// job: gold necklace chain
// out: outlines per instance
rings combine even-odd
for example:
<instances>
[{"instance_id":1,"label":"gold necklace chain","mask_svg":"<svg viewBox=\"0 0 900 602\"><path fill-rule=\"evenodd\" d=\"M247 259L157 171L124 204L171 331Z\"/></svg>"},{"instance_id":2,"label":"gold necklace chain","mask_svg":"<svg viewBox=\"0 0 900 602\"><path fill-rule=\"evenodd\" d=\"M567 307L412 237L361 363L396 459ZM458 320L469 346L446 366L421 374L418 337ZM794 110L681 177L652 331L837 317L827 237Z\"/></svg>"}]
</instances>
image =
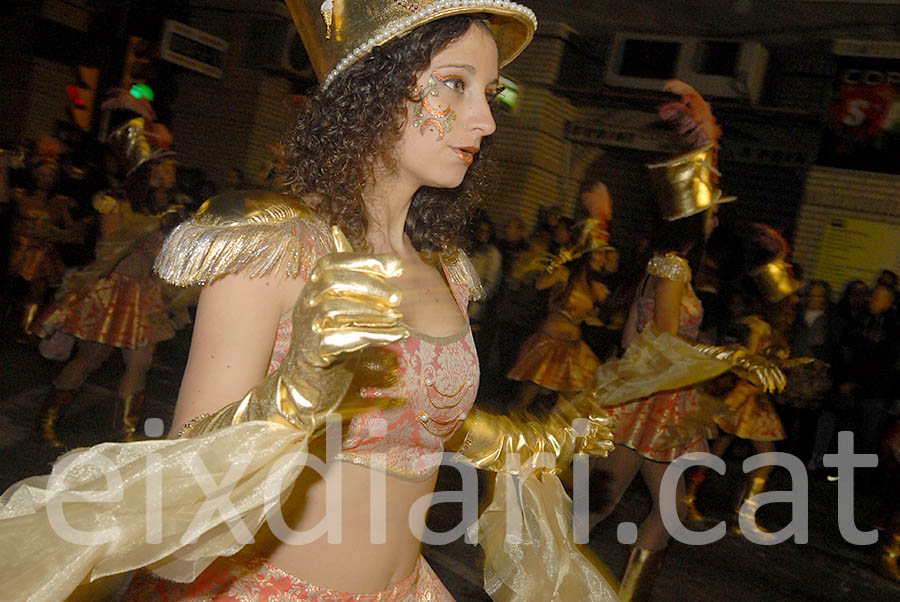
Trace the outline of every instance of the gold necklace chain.
<instances>
[{"instance_id":1,"label":"gold necklace chain","mask_svg":"<svg viewBox=\"0 0 900 602\"><path fill-rule=\"evenodd\" d=\"M464 411L460 412L450 420L442 421L431 416L426 412L422 411L417 415L417 419L426 431L433 435L442 437L453 431L456 427L457 423L465 419L468 414ZM429 425L437 425L436 428Z\"/></svg>"},{"instance_id":2,"label":"gold necklace chain","mask_svg":"<svg viewBox=\"0 0 900 602\"><path fill-rule=\"evenodd\" d=\"M474 384L473 376L467 376L455 391L450 392L439 389L431 377L423 377L426 391L426 396L431 406L436 409L443 410L454 408L460 404L465 395ZM448 420L440 420L423 411L417 415L417 419L426 431L436 436L444 436L453 431L458 423L466 418L466 413L463 409L452 418ZM431 394L432 389L443 398L452 401L452 403L439 403L435 401Z\"/></svg>"},{"instance_id":3,"label":"gold necklace chain","mask_svg":"<svg viewBox=\"0 0 900 602\"><path fill-rule=\"evenodd\" d=\"M466 378L454 392L444 392L439 389L431 377L424 377L423 381L426 387L426 395L431 405L437 409L449 409L457 406L461 401L460 397L470 389L474 384L474 379L470 376ZM449 404L442 404L438 403L432 398L431 393L432 389L445 399L456 400Z\"/></svg>"}]
</instances>

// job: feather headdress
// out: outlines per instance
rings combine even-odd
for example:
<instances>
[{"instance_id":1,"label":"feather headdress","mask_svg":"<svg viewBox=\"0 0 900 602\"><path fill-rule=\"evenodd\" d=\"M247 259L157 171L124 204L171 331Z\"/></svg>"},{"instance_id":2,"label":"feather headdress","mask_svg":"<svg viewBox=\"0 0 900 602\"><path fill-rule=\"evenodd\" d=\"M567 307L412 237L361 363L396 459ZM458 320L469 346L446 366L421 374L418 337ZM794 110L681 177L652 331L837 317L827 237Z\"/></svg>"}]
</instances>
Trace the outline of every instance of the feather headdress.
<instances>
[{"instance_id":1,"label":"feather headdress","mask_svg":"<svg viewBox=\"0 0 900 602\"><path fill-rule=\"evenodd\" d=\"M680 100L667 103L658 107L657 112L660 118L669 123L693 148L711 142L716 150L718 146L718 141L722 133L716 122L710 106L694 88L683 81L673 79L667 81L663 86L663 90L680 96Z\"/></svg>"}]
</instances>

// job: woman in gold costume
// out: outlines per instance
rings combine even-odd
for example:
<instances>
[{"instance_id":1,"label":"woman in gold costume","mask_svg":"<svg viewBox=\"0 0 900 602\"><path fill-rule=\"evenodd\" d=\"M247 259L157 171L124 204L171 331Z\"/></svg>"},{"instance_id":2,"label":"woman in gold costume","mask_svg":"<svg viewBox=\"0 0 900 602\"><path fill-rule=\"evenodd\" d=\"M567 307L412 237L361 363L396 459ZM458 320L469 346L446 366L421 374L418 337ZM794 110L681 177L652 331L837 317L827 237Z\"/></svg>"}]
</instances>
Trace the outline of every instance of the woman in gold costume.
<instances>
[{"instance_id":1,"label":"woman in gold costume","mask_svg":"<svg viewBox=\"0 0 900 602\"><path fill-rule=\"evenodd\" d=\"M747 287L753 300L747 305L758 313L741 317L742 343L753 352L772 354L786 358L790 355L790 339L799 300L796 294L801 285L793 276L793 266L785 259L791 250L786 241L769 226L758 223L751 225L755 248L750 254L763 257L752 262L753 268L747 271ZM758 386L743 380L739 380L723 398L724 408L714 419L722 433L712 444L711 453L722 457L736 437L749 440L756 454L776 452L776 442L785 439L785 431L771 396ZM765 464L750 474L737 504L731 530L741 533L740 520L756 525L757 537L765 539L766 530L756 523L757 503L752 499L764 491L773 465ZM706 471L701 468L692 477L687 493L687 501L695 517L702 517L693 505L697 489ZM823 372L814 382L807 383L804 393L814 396L828 380Z\"/></svg>"},{"instance_id":2,"label":"woman in gold costume","mask_svg":"<svg viewBox=\"0 0 900 602\"><path fill-rule=\"evenodd\" d=\"M607 264L607 253L614 250L608 243L609 236L608 227L613 211L612 199L606 186L599 178L596 166L592 164L580 186L578 212L584 217L577 224L576 240L558 251L556 256L550 258L545 272L539 275L535 281L535 289L543 291L550 290L547 315L538 329L519 347L517 360L507 374L508 378L523 382L517 401L519 407L528 408L541 391L551 391L571 394L589 389L600 361L583 339L581 325L586 322L596 322L597 309L608 297L609 291L599 279ZM535 262L536 266L545 267L543 262Z\"/></svg>"},{"instance_id":3,"label":"woman in gold costume","mask_svg":"<svg viewBox=\"0 0 900 602\"><path fill-rule=\"evenodd\" d=\"M566 265L552 266L551 271L538 278L535 286L540 290L551 289L548 314L538 330L522 344L518 359L506 376L511 379L524 382L518 402L520 406L527 409L542 389L570 394L586 390L592 384L599 360L582 338L581 324L593 314L597 305L605 300L608 291L598 278L606 259L605 249L601 247Z\"/></svg>"},{"instance_id":4,"label":"woman in gold costume","mask_svg":"<svg viewBox=\"0 0 900 602\"><path fill-rule=\"evenodd\" d=\"M18 277L27 282L28 288L23 304L21 329L25 334L30 333L31 325L49 289L60 285L65 266L56 245L63 242L76 242L83 233L71 216L70 209L75 200L55 193L60 175L59 155L62 151L62 143L52 138L42 138L38 143L37 155L31 170L34 186L29 190L14 187L9 193L15 207L15 216L12 227L9 272L11 276Z\"/></svg>"},{"instance_id":5,"label":"woman in gold costume","mask_svg":"<svg viewBox=\"0 0 900 602\"><path fill-rule=\"evenodd\" d=\"M287 1L320 81L287 138L285 182L289 194L233 192L211 200L169 236L155 264L158 274L179 285L204 284L170 440L101 445L72 455L48 477L13 487L1 501L0 541L20 549L19 559L0 574L0 598L62 599L81 581L141 568L124 594L127 600L312 600L447 601L452 598L420 554L425 514L445 447L473 467L520 475L519 491L498 477L494 503L479 520L486 552L485 588L498 599L614 601L614 592L567 535L566 494L555 475L579 451L602 455L611 448L606 420L589 405L561 404L543 420L489 414L472 408L480 376L465 307L480 288L459 241L479 194L484 146L495 128L490 102L499 93L498 68L516 57L531 40L537 21L529 9L507 0L330 2ZM63 466L99 457L115 466L124 489L113 504L101 501L72 520L84 534L88 524L113 529L115 536L66 545L51 526L55 506L43 501ZM535 510L519 515L529 533L518 543L506 543L503 515L520 497ZM334 450L323 434L329 414L348 418ZM65 489L89 488L86 471L74 471ZM205 509L224 500L227 504L210 514ZM583 430L572 427L579 417L587 417ZM551 528L558 537L540 537Z\"/></svg>"},{"instance_id":6,"label":"woman in gold costume","mask_svg":"<svg viewBox=\"0 0 900 602\"><path fill-rule=\"evenodd\" d=\"M723 403L729 410L714 418L722 433L713 443L710 452L722 457L736 437L749 440L756 454L776 452L776 442L785 439L785 432L771 397L760 388L744 380L738 380L732 390L725 395ZM758 316L749 316L742 321L747 331L744 343L748 349L757 352L764 352L773 346L774 335L772 326ZM737 505L737 515L731 529L741 532L736 518L742 513L746 515L751 506L744 506L751 498L764 491L772 466L764 465L752 473ZM687 492L687 502L693 506L697 484L702 483L703 479L694 474ZM755 523L755 514L747 516ZM702 476L706 472L701 470L698 474Z\"/></svg>"},{"instance_id":7,"label":"woman in gold costume","mask_svg":"<svg viewBox=\"0 0 900 602\"><path fill-rule=\"evenodd\" d=\"M174 167L168 157L171 152L154 144L155 138L146 132L144 118L135 118L110 134L107 144L122 167L123 186L95 194L93 205L100 215L100 234L93 263L68 275L54 303L41 320L40 331L51 342L77 340L75 355L60 371L38 417L37 430L45 441L54 446L64 445L57 435L57 422L87 378L106 361L113 349L121 349L126 371L120 379L114 425L118 437L128 439L133 436L143 405L143 391L156 343L174 337L174 330L166 314L162 283L152 272L152 265L166 232L172 225L173 210L165 200L160 205L158 191L174 184Z\"/></svg>"},{"instance_id":8,"label":"woman in gold costume","mask_svg":"<svg viewBox=\"0 0 900 602\"><path fill-rule=\"evenodd\" d=\"M662 443L666 427L677 422L697 408L696 392L691 388L667 391L611 408L616 424L614 435L617 448L607 458L596 461L596 467L608 476L606 502L592 518L592 522L600 522L612 512L637 473L641 473L653 499L652 509L639 528L620 591L623 600L647 600L670 536L663 525L660 507L660 491L663 475L670 462L683 454L696 451L707 451L706 441L698 434L684 446L670 447ZM715 225L715 206L701 213L678 221L693 222L690 226L685 223L677 224L681 233L694 232L694 237L685 236L679 246L670 248L657 247L631 308L623 333L623 346L627 349L632 339L645 328L672 334L690 341L696 340L703 308L690 286L691 270L685 256L693 247L703 244L704 232L708 233ZM683 498L684 484L679 481L677 500ZM679 514L683 513L683 507L679 504Z\"/></svg>"}]
</instances>

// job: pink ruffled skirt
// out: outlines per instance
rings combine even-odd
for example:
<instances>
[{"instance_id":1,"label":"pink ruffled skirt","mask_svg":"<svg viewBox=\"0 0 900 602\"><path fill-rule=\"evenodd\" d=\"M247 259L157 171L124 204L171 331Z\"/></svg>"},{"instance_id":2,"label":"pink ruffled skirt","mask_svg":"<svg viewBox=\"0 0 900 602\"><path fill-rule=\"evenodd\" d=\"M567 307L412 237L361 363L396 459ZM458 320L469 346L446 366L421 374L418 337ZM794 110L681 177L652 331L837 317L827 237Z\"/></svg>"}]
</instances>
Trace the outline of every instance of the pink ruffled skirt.
<instances>
[{"instance_id":1,"label":"pink ruffled skirt","mask_svg":"<svg viewBox=\"0 0 900 602\"><path fill-rule=\"evenodd\" d=\"M139 571L132 580L123 598L124 602L289 602L297 601L331 602L454 602L453 598L423 557L419 556L415 569L409 577L383 591L368 593L348 593L327 589L308 583L273 566L263 556L240 553L232 557L220 559L192 583L178 583L165 580L147 571Z\"/></svg>"}]
</instances>

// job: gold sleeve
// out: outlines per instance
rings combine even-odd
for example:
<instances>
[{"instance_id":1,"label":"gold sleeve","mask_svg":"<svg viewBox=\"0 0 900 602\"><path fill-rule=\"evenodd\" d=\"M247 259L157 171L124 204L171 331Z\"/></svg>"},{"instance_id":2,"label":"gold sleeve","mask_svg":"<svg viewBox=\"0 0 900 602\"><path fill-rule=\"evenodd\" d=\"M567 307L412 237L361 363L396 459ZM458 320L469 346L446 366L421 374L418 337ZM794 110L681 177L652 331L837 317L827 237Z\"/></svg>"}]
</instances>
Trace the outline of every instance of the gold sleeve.
<instances>
[{"instance_id":1,"label":"gold sleeve","mask_svg":"<svg viewBox=\"0 0 900 602\"><path fill-rule=\"evenodd\" d=\"M456 453L477 468L497 472L528 474L535 471L555 473L566 468L576 452L585 452L594 455L606 455L612 448L611 420L602 409L596 408L591 415L586 416L586 428L580 431L575 427L577 418L582 418L569 403L562 399L546 418L538 418L527 415L501 415L475 410L461 424L466 437Z\"/></svg>"},{"instance_id":2,"label":"gold sleeve","mask_svg":"<svg viewBox=\"0 0 900 602\"><path fill-rule=\"evenodd\" d=\"M737 345L729 346L723 346L696 344L692 347L701 354L721 361L727 364L730 370L743 379L753 384L761 387L768 392L782 391L786 387L787 380L778 358L771 358L751 351L745 347Z\"/></svg>"}]
</instances>

